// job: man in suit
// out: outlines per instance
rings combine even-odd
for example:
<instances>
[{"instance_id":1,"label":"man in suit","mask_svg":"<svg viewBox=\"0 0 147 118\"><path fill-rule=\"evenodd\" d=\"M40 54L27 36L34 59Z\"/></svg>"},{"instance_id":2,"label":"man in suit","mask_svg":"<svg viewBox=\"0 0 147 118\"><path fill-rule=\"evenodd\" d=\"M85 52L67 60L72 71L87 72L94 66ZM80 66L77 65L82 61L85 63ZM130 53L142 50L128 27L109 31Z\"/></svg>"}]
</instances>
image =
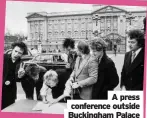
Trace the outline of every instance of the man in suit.
<instances>
[{"instance_id":1,"label":"man in suit","mask_svg":"<svg viewBox=\"0 0 147 118\"><path fill-rule=\"evenodd\" d=\"M119 79L116 68L114 63L107 55L105 50L106 50L107 45L105 41L103 39L99 38L97 39L92 40L91 44L91 48L94 56L96 57L98 65L98 75L97 79L98 81L94 84L93 89L92 98L95 99L107 99L107 95L109 90L113 90L118 84L119 83Z\"/></svg>"},{"instance_id":2,"label":"man in suit","mask_svg":"<svg viewBox=\"0 0 147 118\"><path fill-rule=\"evenodd\" d=\"M55 88L54 90L53 88L54 97L60 97L58 96L62 95L63 92L65 88L65 84L68 79L74 68L75 63L77 56L77 54L75 50L75 41L71 38L65 38L65 40L63 42L63 48L65 49L65 53L66 53L68 57L67 60L66 69L57 69L56 72L57 72L59 76L58 75L59 82ZM67 99L71 99L68 97L64 99L65 103L67 100Z\"/></svg>"},{"instance_id":3,"label":"man in suit","mask_svg":"<svg viewBox=\"0 0 147 118\"><path fill-rule=\"evenodd\" d=\"M22 55L27 53L27 46L22 42L16 42L18 43L13 43L12 45L12 49L13 49L11 54L4 54L3 67L3 72L2 89L2 104L1 109L3 109L10 105L14 103L16 98L17 93L16 78L18 78L18 74L21 75L21 76L25 73L22 69L21 72L20 70L21 74L18 73L18 70L16 70L17 66L20 64Z\"/></svg>"},{"instance_id":4,"label":"man in suit","mask_svg":"<svg viewBox=\"0 0 147 118\"><path fill-rule=\"evenodd\" d=\"M144 45L145 41L144 37L144 33L139 30L131 30L130 32L129 30L128 37L129 40L128 40L130 51L125 54L124 63L121 74L121 86L122 90L143 90L143 79L144 75L143 77L144 71Z\"/></svg>"},{"instance_id":5,"label":"man in suit","mask_svg":"<svg viewBox=\"0 0 147 118\"><path fill-rule=\"evenodd\" d=\"M90 50L88 44L85 42L79 41L77 48L77 52L78 56L76 60L75 67L69 79L66 84L66 88L71 88L73 91L73 99L81 99L88 100L92 98L92 90L93 84L97 82L98 68L96 60L90 54Z\"/></svg>"}]
</instances>

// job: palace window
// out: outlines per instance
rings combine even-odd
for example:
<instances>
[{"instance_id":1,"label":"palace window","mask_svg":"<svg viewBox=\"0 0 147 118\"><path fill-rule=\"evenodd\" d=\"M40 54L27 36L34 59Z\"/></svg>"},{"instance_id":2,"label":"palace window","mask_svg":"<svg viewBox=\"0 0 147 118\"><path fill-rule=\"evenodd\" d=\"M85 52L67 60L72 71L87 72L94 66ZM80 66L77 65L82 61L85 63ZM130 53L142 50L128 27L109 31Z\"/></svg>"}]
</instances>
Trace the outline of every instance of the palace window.
<instances>
[{"instance_id":1,"label":"palace window","mask_svg":"<svg viewBox=\"0 0 147 118\"><path fill-rule=\"evenodd\" d=\"M43 38L43 33L40 33L39 35L39 39L42 40Z\"/></svg>"},{"instance_id":2,"label":"palace window","mask_svg":"<svg viewBox=\"0 0 147 118\"><path fill-rule=\"evenodd\" d=\"M107 16L105 17L101 17L100 24L100 32L103 33L105 34L103 35L107 35L111 33L111 32L114 33L118 33L118 17L116 16L111 17L113 16Z\"/></svg>"},{"instance_id":3,"label":"palace window","mask_svg":"<svg viewBox=\"0 0 147 118\"><path fill-rule=\"evenodd\" d=\"M34 29L34 25L30 24L30 31L31 33Z\"/></svg>"},{"instance_id":4,"label":"palace window","mask_svg":"<svg viewBox=\"0 0 147 118\"><path fill-rule=\"evenodd\" d=\"M63 30L61 33L61 37L64 37L65 34Z\"/></svg>"},{"instance_id":5,"label":"palace window","mask_svg":"<svg viewBox=\"0 0 147 118\"><path fill-rule=\"evenodd\" d=\"M106 17L106 26L107 24L106 28L108 29L111 29L111 18L110 17Z\"/></svg>"},{"instance_id":6,"label":"palace window","mask_svg":"<svg viewBox=\"0 0 147 118\"><path fill-rule=\"evenodd\" d=\"M75 20L74 25L74 29L77 30L78 28L78 24L77 20Z\"/></svg>"},{"instance_id":7,"label":"palace window","mask_svg":"<svg viewBox=\"0 0 147 118\"><path fill-rule=\"evenodd\" d=\"M35 24L35 32L38 31L38 24Z\"/></svg>"},{"instance_id":8,"label":"palace window","mask_svg":"<svg viewBox=\"0 0 147 118\"><path fill-rule=\"evenodd\" d=\"M38 32L35 32L35 40L38 40Z\"/></svg>"},{"instance_id":9,"label":"palace window","mask_svg":"<svg viewBox=\"0 0 147 118\"><path fill-rule=\"evenodd\" d=\"M57 28L57 24L54 24L54 30L55 30L59 29Z\"/></svg>"},{"instance_id":10,"label":"palace window","mask_svg":"<svg viewBox=\"0 0 147 118\"><path fill-rule=\"evenodd\" d=\"M71 22L68 22L67 27L67 29L71 29L72 27Z\"/></svg>"},{"instance_id":11,"label":"palace window","mask_svg":"<svg viewBox=\"0 0 147 118\"><path fill-rule=\"evenodd\" d=\"M104 29L105 27L105 21L104 17L101 17L100 24L100 29Z\"/></svg>"},{"instance_id":12,"label":"palace window","mask_svg":"<svg viewBox=\"0 0 147 118\"><path fill-rule=\"evenodd\" d=\"M81 28L84 29L85 27L85 19L83 17L81 20Z\"/></svg>"},{"instance_id":13,"label":"palace window","mask_svg":"<svg viewBox=\"0 0 147 118\"><path fill-rule=\"evenodd\" d=\"M74 36L77 37L78 37L78 31L74 31Z\"/></svg>"},{"instance_id":14,"label":"palace window","mask_svg":"<svg viewBox=\"0 0 147 118\"><path fill-rule=\"evenodd\" d=\"M58 32L55 32L55 37L58 37Z\"/></svg>"},{"instance_id":15,"label":"palace window","mask_svg":"<svg viewBox=\"0 0 147 118\"><path fill-rule=\"evenodd\" d=\"M90 29L88 32L88 36L91 37L92 35L92 31Z\"/></svg>"},{"instance_id":16,"label":"palace window","mask_svg":"<svg viewBox=\"0 0 147 118\"><path fill-rule=\"evenodd\" d=\"M48 29L49 31L52 30L52 24L48 24Z\"/></svg>"},{"instance_id":17,"label":"palace window","mask_svg":"<svg viewBox=\"0 0 147 118\"><path fill-rule=\"evenodd\" d=\"M43 23L39 24L39 31L43 31L43 24L41 24Z\"/></svg>"},{"instance_id":18,"label":"palace window","mask_svg":"<svg viewBox=\"0 0 147 118\"><path fill-rule=\"evenodd\" d=\"M113 17L113 23L114 29L117 29L118 27L118 18L117 17Z\"/></svg>"},{"instance_id":19,"label":"palace window","mask_svg":"<svg viewBox=\"0 0 147 118\"><path fill-rule=\"evenodd\" d=\"M61 25L61 30L65 30L65 24L62 20Z\"/></svg>"},{"instance_id":20,"label":"palace window","mask_svg":"<svg viewBox=\"0 0 147 118\"><path fill-rule=\"evenodd\" d=\"M87 28L90 29L92 28L92 21L89 21L87 25Z\"/></svg>"},{"instance_id":21,"label":"palace window","mask_svg":"<svg viewBox=\"0 0 147 118\"><path fill-rule=\"evenodd\" d=\"M49 40L51 36L52 38L52 32L48 32L48 38Z\"/></svg>"},{"instance_id":22,"label":"palace window","mask_svg":"<svg viewBox=\"0 0 147 118\"><path fill-rule=\"evenodd\" d=\"M111 29L107 29L106 31L106 35L110 34L111 33Z\"/></svg>"},{"instance_id":23,"label":"palace window","mask_svg":"<svg viewBox=\"0 0 147 118\"><path fill-rule=\"evenodd\" d=\"M68 37L71 37L71 31L68 31L67 33Z\"/></svg>"},{"instance_id":24,"label":"palace window","mask_svg":"<svg viewBox=\"0 0 147 118\"><path fill-rule=\"evenodd\" d=\"M85 37L85 31L83 29L81 32L81 36L84 37Z\"/></svg>"}]
</instances>

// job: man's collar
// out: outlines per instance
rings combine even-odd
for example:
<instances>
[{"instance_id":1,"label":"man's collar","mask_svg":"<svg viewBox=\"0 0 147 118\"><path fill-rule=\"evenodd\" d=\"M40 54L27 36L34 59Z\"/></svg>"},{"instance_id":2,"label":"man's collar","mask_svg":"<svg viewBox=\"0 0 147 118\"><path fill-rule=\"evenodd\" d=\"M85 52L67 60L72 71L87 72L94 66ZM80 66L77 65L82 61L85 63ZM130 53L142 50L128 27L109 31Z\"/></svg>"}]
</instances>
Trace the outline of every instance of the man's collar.
<instances>
[{"instance_id":1,"label":"man's collar","mask_svg":"<svg viewBox=\"0 0 147 118\"><path fill-rule=\"evenodd\" d=\"M81 58L84 59L89 55L81 55Z\"/></svg>"},{"instance_id":2,"label":"man's collar","mask_svg":"<svg viewBox=\"0 0 147 118\"><path fill-rule=\"evenodd\" d=\"M135 52L136 55L138 55L138 54L141 50L143 48L139 48L135 51L131 51L133 52L131 53Z\"/></svg>"},{"instance_id":3,"label":"man's collar","mask_svg":"<svg viewBox=\"0 0 147 118\"><path fill-rule=\"evenodd\" d=\"M18 60L14 60L12 57L12 54L10 54L10 57L13 63L14 63Z\"/></svg>"},{"instance_id":4,"label":"man's collar","mask_svg":"<svg viewBox=\"0 0 147 118\"><path fill-rule=\"evenodd\" d=\"M13 63L20 61L22 59L18 58L17 60L13 60L12 57L11 53L10 55L9 53L9 57Z\"/></svg>"},{"instance_id":5,"label":"man's collar","mask_svg":"<svg viewBox=\"0 0 147 118\"><path fill-rule=\"evenodd\" d=\"M10 60L14 63L17 62L12 59L12 55L11 54L7 54Z\"/></svg>"},{"instance_id":6,"label":"man's collar","mask_svg":"<svg viewBox=\"0 0 147 118\"><path fill-rule=\"evenodd\" d=\"M97 58L100 59L102 58L104 54L103 53Z\"/></svg>"}]
</instances>

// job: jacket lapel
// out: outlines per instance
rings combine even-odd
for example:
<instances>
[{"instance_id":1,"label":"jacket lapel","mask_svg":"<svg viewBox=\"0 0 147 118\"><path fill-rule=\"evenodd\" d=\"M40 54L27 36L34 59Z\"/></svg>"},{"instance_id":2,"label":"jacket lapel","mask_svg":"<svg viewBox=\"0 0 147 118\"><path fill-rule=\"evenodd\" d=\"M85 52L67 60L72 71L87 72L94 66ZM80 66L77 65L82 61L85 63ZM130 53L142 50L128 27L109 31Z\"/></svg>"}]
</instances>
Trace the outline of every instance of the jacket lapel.
<instances>
[{"instance_id":1,"label":"jacket lapel","mask_svg":"<svg viewBox=\"0 0 147 118\"><path fill-rule=\"evenodd\" d=\"M75 75L78 71L78 70L80 63L80 57L78 56L76 60L75 67Z\"/></svg>"},{"instance_id":2,"label":"jacket lapel","mask_svg":"<svg viewBox=\"0 0 147 118\"><path fill-rule=\"evenodd\" d=\"M144 53L143 49L142 49L132 63L129 67L128 69L128 73L133 72L131 71L135 68L142 62Z\"/></svg>"},{"instance_id":3,"label":"jacket lapel","mask_svg":"<svg viewBox=\"0 0 147 118\"><path fill-rule=\"evenodd\" d=\"M127 57L126 58L126 65L125 63L126 66L125 67L128 73L129 68L131 65L131 60L132 52L129 52Z\"/></svg>"},{"instance_id":4,"label":"jacket lapel","mask_svg":"<svg viewBox=\"0 0 147 118\"><path fill-rule=\"evenodd\" d=\"M105 65L104 67L105 63L105 60L106 56L104 54L98 66L98 69L99 71L104 69Z\"/></svg>"},{"instance_id":5,"label":"jacket lapel","mask_svg":"<svg viewBox=\"0 0 147 118\"><path fill-rule=\"evenodd\" d=\"M77 67L79 68L76 68L76 77L80 74L83 69L88 63L88 61L90 57L90 55L86 56L84 60L81 62L80 63L80 58L79 58Z\"/></svg>"}]
</instances>

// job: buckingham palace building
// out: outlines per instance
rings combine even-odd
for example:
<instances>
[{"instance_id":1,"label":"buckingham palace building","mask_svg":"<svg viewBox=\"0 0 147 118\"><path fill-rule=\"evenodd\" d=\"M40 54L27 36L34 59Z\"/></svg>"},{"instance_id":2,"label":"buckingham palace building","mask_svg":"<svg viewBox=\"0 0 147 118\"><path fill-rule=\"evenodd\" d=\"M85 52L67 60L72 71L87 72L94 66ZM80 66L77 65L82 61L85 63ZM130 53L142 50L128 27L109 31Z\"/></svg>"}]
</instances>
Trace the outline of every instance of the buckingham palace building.
<instances>
[{"instance_id":1,"label":"buckingham palace building","mask_svg":"<svg viewBox=\"0 0 147 118\"><path fill-rule=\"evenodd\" d=\"M26 17L28 25L28 37L27 42L29 47L31 48L35 48L43 50L47 52L59 50L57 51L63 51L62 43L65 38L72 38L77 42L80 40L84 40L89 42L95 37L100 37L104 39L108 43L107 52L109 53L113 53L113 49L114 45L117 45L117 52L121 54L125 53L127 50L127 32L132 28L138 28L142 30L143 28L143 20L145 16L146 18L146 11L145 7L139 7L139 8L131 6L120 6L96 5L92 5L93 9L90 11L86 11L64 12L55 12L51 13L43 12L38 12L28 13Z\"/></svg>"}]
</instances>

